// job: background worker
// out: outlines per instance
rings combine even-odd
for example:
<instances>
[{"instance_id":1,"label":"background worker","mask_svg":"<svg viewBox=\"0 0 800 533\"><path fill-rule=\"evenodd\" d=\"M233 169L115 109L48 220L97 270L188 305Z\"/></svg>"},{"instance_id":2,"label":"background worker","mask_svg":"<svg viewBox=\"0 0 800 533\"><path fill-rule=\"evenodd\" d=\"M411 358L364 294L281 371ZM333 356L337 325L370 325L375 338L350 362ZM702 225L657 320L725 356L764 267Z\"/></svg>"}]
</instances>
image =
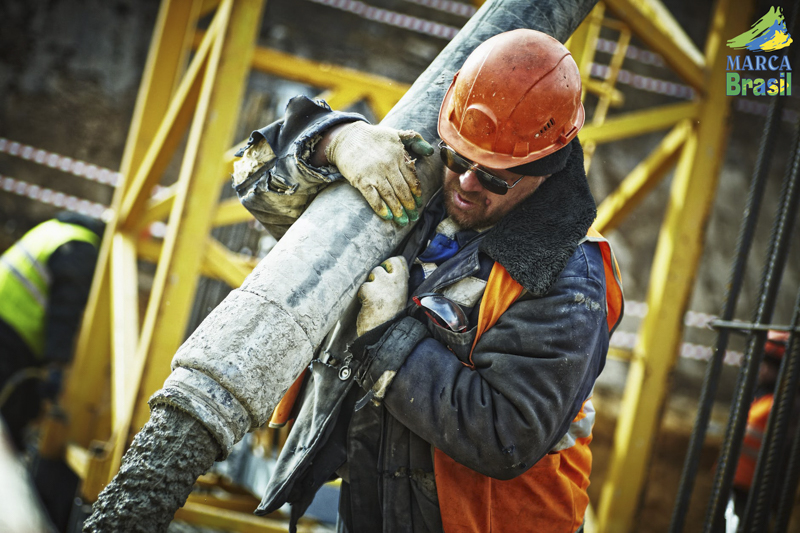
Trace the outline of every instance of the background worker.
<instances>
[{"instance_id":1,"label":"background worker","mask_svg":"<svg viewBox=\"0 0 800 533\"><path fill-rule=\"evenodd\" d=\"M102 222L77 213L61 212L56 218L37 225L0 256L0 389L1 413L7 424L11 440L18 450L23 449L26 426L40 413L42 399L55 397L61 385L61 367L71 360L75 337L87 301L104 226Z\"/></svg>"},{"instance_id":2,"label":"background worker","mask_svg":"<svg viewBox=\"0 0 800 533\"><path fill-rule=\"evenodd\" d=\"M325 354L313 362L295 423L258 512L269 512L290 501L293 525L310 503L316 490L336 472L343 479L339 507L341 531L576 531L582 527L591 465L592 387L604 364L610 335L621 315L622 296L610 247L589 228L597 213L584 172L582 150L576 138L584 120L579 71L566 48L549 36L532 30L515 30L488 39L469 56L446 95L438 118L443 185L419 215L420 189L407 148L420 156L433 151L415 134L367 124L357 115L333 112L325 104L298 97L289 102L285 119L254 133L233 182L244 205L266 225L288 225L322 186L343 178L359 189L375 212L402 225L422 217L392 257L373 270L358 294L362 304L354 325L358 337L346 353Z\"/></svg>"},{"instance_id":3,"label":"background worker","mask_svg":"<svg viewBox=\"0 0 800 533\"><path fill-rule=\"evenodd\" d=\"M774 399L781 363L786 351L789 335L788 331L769 330L764 348L764 356L759 368L754 399L749 410L746 430L733 483L733 493L734 513L741 518L744 514L756 467L758 456L761 449ZM795 435L800 407L800 389L795 394L794 405L787 435ZM792 439L788 438L784 444L784 455L789 453ZM782 480L777 484L782 487Z\"/></svg>"}]
</instances>

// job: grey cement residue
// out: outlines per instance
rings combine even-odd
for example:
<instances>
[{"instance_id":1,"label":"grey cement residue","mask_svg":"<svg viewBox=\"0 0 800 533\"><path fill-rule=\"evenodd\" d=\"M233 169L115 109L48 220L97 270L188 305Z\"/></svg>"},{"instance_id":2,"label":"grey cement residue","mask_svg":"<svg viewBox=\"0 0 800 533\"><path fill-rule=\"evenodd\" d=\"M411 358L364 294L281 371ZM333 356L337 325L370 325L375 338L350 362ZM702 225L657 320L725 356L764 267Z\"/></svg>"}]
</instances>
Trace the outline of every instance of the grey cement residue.
<instances>
[{"instance_id":1,"label":"grey cement residue","mask_svg":"<svg viewBox=\"0 0 800 533\"><path fill-rule=\"evenodd\" d=\"M155 407L152 412L150 419L136 436L133 443L124 456L120 471L110 484L103 490L93 508L93 513L84 525L84 533L153 533L166 532L176 510L184 504L197 478L209 469L219 453L219 447L210 434L199 422L184 413L168 407Z\"/></svg>"}]
</instances>

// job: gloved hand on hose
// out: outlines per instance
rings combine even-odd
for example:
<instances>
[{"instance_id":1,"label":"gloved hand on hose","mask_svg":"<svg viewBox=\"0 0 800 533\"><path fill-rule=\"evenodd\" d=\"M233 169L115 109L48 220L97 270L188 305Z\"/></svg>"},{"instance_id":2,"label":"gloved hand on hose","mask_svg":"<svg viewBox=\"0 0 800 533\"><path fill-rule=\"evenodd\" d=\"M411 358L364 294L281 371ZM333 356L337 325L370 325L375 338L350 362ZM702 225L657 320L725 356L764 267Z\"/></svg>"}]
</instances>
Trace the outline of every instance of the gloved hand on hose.
<instances>
[{"instance_id":1,"label":"gloved hand on hose","mask_svg":"<svg viewBox=\"0 0 800 533\"><path fill-rule=\"evenodd\" d=\"M359 190L376 213L386 220L392 220L402 226L418 219L418 209L421 205L422 188L415 172L414 161L408 150L419 156L430 156L434 149L417 133L411 130L396 130L392 128L360 122L352 122L330 130L330 141L324 148L324 153L330 163L336 166L347 181Z\"/></svg>"},{"instance_id":2,"label":"gloved hand on hose","mask_svg":"<svg viewBox=\"0 0 800 533\"><path fill-rule=\"evenodd\" d=\"M409 273L406 261L401 255L386 260L372 270L367 280L361 287L358 293L358 297L362 305L356 321L357 333L360 336L393 318L405 308L408 295L408 285Z\"/></svg>"},{"instance_id":3,"label":"gloved hand on hose","mask_svg":"<svg viewBox=\"0 0 800 533\"><path fill-rule=\"evenodd\" d=\"M426 327L418 320L399 314L404 310L408 295L408 283L409 273L405 259L401 255L386 260L372 271L357 294L363 305L356 322L358 337L348 350L359 363L355 381L368 393L356 405L357 410L363 407L370 400L377 405L384 397L397 371L417 344L428 335Z\"/></svg>"}]
</instances>

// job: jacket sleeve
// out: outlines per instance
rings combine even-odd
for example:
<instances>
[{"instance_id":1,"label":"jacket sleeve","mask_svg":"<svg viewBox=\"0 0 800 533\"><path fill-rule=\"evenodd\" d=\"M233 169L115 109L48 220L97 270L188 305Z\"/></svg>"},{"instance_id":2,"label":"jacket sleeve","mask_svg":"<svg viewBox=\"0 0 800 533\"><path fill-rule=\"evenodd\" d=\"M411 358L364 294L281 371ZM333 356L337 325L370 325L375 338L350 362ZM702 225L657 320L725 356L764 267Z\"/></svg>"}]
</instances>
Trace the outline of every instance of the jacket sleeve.
<instances>
[{"instance_id":1,"label":"jacket sleeve","mask_svg":"<svg viewBox=\"0 0 800 533\"><path fill-rule=\"evenodd\" d=\"M72 359L75 337L79 327L88 298L98 254L97 248L88 242L78 241L70 241L61 246L51 255L48 264L52 277L52 283L47 307L45 332L46 336L44 357L47 362L67 363Z\"/></svg>"},{"instance_id":2,"label":"jacket sleeve","mask_svg":"<svg viewBox=\"0 0 800 533\"><path fill-rule=\"evenodd\" d=\"M248 148L265 140L273 152L265 164L248 175L241 178L234 178L233 186L241 202L276 238L280 238L311 202L318 192L328 184L343 178L335 166L315 167L309 164L310 156L325 131L338 124L366 119L362 115L332 111L323 100L314 101L304 96L298 96L289 101L284 118L252 133L247 145L235 155L242 157Z\"/></svg>"},{"instance_id":3,"label":"jacket sleeve","mask_svg":"<svg viewBox=\"0 0 800 533\"><path fill-rule=\"evenodd\" d=\"M584 277L562 277L544 297L519 300L504 313L496 324L482 335L473 353L474 370L464 365L442 344L429 337L415 347L398 371L384 399L384 405L404 425L460 463L485 475L500 479L510 479L523 473L552 449L567 431L570 423L588 397L604 362L608 344L603 280Z\"/></svg>"}]
</instances>

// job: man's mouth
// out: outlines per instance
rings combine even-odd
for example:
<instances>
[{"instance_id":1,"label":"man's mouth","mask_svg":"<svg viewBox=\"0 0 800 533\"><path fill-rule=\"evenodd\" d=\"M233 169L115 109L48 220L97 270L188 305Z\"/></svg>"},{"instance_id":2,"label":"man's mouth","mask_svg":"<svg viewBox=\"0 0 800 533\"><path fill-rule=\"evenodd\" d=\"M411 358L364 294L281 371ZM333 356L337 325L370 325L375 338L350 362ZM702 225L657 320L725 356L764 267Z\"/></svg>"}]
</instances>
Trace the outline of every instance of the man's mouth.
<instances>
[{"instance_id":1,"label":"man's mouth","mask_svg":"<svg viewBox=\"0 0 800 533\"><path fill-rule=\"evenodd\" d=\"M468 210L476 207L476 203L465 198L458 191L454 190L452 194L453 202L458 209L463 210Z\"/></svg>"}]
</instances>

